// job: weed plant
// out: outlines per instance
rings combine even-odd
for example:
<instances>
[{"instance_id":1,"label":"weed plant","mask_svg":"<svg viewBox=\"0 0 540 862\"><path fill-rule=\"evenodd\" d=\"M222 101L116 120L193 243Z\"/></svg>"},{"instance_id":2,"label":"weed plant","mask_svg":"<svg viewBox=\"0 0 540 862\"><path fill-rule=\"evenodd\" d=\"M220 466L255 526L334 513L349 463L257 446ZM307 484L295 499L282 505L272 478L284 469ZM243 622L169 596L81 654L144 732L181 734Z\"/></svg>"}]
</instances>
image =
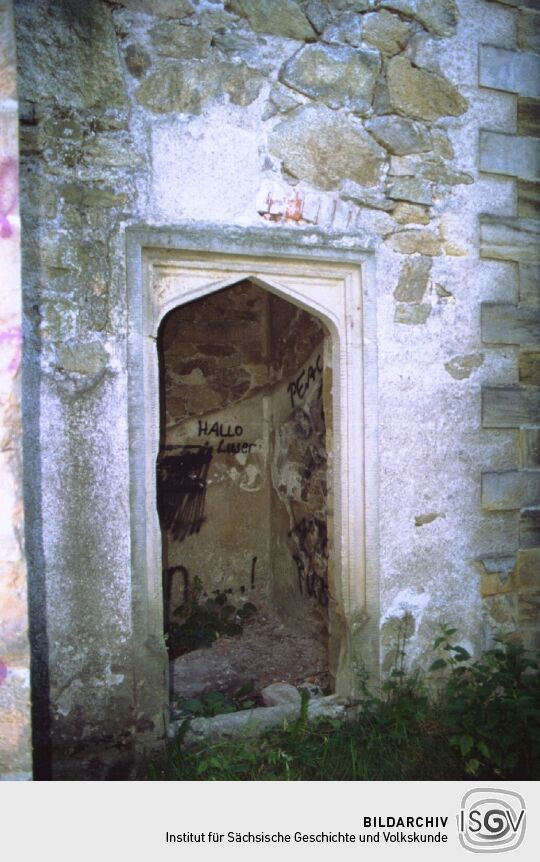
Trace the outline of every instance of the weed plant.
<instances>
[{"instance_id":1,"label":"weed plant","mask_svg":"<svg viewBox=\"0 0 540 862\"><path fill-rule=\"evenodd\" d=\"M451 642L456 630L441 625L441 634L434 645L438 655L425 678L405 672L406 635L397 644L395 664L379 695L370 692L366 680L353 719L308 721L307 692L303 692L299 718L257 739L241 739L190 748L183 741L190 722L186 721L162 764L152 764L149 779L172 780L438 780L491 779L534 780L540 778L540 663L527 655L521 646L499 642L475 662L462 646Z\"/></svg>"}]
</instances>

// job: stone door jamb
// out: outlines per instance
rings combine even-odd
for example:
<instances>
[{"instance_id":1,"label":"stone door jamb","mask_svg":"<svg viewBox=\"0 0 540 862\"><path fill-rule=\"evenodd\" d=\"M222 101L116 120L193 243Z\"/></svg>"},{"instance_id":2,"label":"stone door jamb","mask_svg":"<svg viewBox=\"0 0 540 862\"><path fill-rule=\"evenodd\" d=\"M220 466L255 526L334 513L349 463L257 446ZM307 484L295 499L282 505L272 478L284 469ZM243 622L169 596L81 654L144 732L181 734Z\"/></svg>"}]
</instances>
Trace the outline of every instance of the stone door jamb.
<instances>
[{"instance_id":1,"label":"stone door jamb","mask_svg":"<svg viewBox=\"0 0 540 862\"><path fill-rule=\"evenodd\" d=\"M333 625L339 627L339 655L335 658L336 691L343 696L354 695L361 665L377 679L379 670L379 607L377 515L377 465L375 296L374 261L370 242L363 237L328 235L315 231L227 228L203 224L166 229L134 228L127 231L128 297L128 373L132 595L134 652L138 714L151 715L157 737L166 729L168 706L167 658L163 638L161 537L156 505L156 461L159 443L159 373L156 340L160 321L174 308L246 279L315 314L330 331L332 366L332 440L329 481L333 503L331 583L338 608Z\"/></svg>"}]
</instances>

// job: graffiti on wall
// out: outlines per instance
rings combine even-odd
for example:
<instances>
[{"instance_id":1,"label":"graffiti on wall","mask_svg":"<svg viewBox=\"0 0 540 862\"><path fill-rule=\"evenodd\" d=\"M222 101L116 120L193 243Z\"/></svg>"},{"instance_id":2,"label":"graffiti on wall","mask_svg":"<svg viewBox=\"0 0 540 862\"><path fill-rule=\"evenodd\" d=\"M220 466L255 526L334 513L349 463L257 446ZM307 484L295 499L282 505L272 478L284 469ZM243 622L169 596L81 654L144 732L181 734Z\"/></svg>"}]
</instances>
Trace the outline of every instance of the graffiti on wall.
<instances>
[{"instance_id":1,"label":"graffiti on wall","mask_svg":"<svg viewBox=\"0 0 540 862\"><path fill-rule=\"evenodd\" d=\"M297 403L305 398L312 384L322 375L323 369L323 363L322 356L320 353L314 363L310 364L301 370L298 376L288 384L287 389L291 399L291 407L294 408Z\"/></svg>"},{"instance_id":2,"label":"graffiti on wall","mask_svg":"<svg viewBox=\"0 0 540 862\"><path fill-rule=\"evenodd\" d=\"M252 449L256 448L257 444L239 440L242 436L244 432L243 426L239 424L234 425L216 421L211 424L208 421L198 420L198 436L201 437L220 439L215 454L242 454L247 455L251 454ZM233 438L233 441L227 440L227 438Z\"/></svg>"},{"instance_id":3,"label":"graffiti on wall","mask_svg":"<svg viewBox=\"0 0 540 862\"><path fill-rule=\"evenodd\" d=\"M288 544L297 569L299 590L301 595L305 595L318 601L321 606L326 607L329 599L327 575L328 565L328 550L326 522L318 518L306 516L288 533Z\"/></svg>"},{"instance_id":4,"label":"graffiti on wall","mask_svg":"<svg viewBox=\"0 0 540 862\"><path fill-rule=\"evenodd\" d=\"M181 543L189 535L198 533L205 520L205 506L208 472L214 449L208 444L203 445L164 446L158 458L157 469L158 495L158 510L162 527L171 533L174 539Z\"/></svg>"}]
</instances>

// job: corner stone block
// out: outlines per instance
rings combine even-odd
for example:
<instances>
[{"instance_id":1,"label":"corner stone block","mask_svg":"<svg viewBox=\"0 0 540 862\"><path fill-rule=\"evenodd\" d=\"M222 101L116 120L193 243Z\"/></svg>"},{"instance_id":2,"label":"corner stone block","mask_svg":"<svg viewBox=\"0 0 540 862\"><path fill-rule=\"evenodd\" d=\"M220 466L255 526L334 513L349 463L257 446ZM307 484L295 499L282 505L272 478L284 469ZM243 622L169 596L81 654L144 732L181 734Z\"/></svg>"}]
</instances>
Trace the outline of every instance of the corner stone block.
<instances>
[{"instance_id":1,"label":"corner stone block","mask_svg":"<svg viewBox=\"0 0 540 862\"><path fill-rule=\"evenodd\" d=\"M504 387L482 388L482 427L487 428L518 428L525 425L533 425L540 424L540 387L520 387Z\"/></svg>"},{"instance_id":2,"label":"corner stone block","mask_svg":"<svg viewBox=\"0 0 540 862\"><path fill-rule=\"evenodd\" d=\"M480 132L480 171L511 176L534 182L540 180L540 139L532 137L525 137L503 134L484 130Z\"/></svg>"},{"instance_id":3,"label":"corner stone block","mask_svg":"<svg viewBox=\"0 0 540 862\"><path fill-rule=\"evenodd\" d=\"M517 134L530 137L540 137L540 100L529 99L518 97L517 102Z\"/></svg>"},{"instance_id":4,"label":"corner stone block","mask_svg":"<svg viewBox=\"0 0 540 862\"><path fill-rule=\"evenodd\" d=\"M523 53L509 50L489 45L481 45L479 51L479 84L484 87L516 93L522 96L530 98L540 98L540 56L532 53Z\"/></svg>"},{"instance_id":5,"label":"corner stone block","mask_svg":"<svg viewBox=\"0 0 540 862\"><path fill-rule=\"evenodd\" d=\"M522 304L534 307L540 307L540 265L519 265L519 300Z\"/></svg>"},{"instance_id":6,"label":"corner stone block","mask_svg":"<svg viewBox=\"0 0 540 862\"><path fill-rule=\"evenodd\" d=\"M540 468L540 429L534 428L521 429L520 435L521 465L523 468L530 469Z\"/></svg>"},{"instance_id":7,"label":"corner stone block","mask_svg":"<svg viewBox=\"0 0 540 862\"><path fill-rule=\"evenodd\" d=\"M480 217L480 253L482 258L515 261L521 264L537 264L540 260L540 222L535 220L510 217L496 217L484 215Z\"/></svg>"},{"instance_id":8,"label":"corner stone block","mask_svg":"<svg viewBox=\"0 0 540 862\"><path fill-rule=\"evenodd\" d=\"M510 511L540 505L540 471L517 471L495 472L482 474L482 508L487 511Z\"/></svg>"},{"instance_id":9,"label":"corner stone block","mask_svg":"<svg viewBox=\"0 0 540 862\"><path fill-rule=\"evenodd\" d=\"M532 548L525 550L521 550L518 554L516 569L516 577L519 588L540 590L540 548Z\"/></svg>"},{"instance_id":10,"label":"corner stone block","mask_svg":"<svg viewBox=\"0 0 540 862\"><path fill-rule=\"evenodd\" d=\"M540 386L540 351L523 351L519 357L519 366L518 370L520 383Z\"/></svg>"},{"instance_id":11,"label":"corner stone block","mask_svg":"<svg viewBox=\"0 0 540 862\"><path fill-rule=\"evenodd\" d=\"M540 343L540 309L529 308L500 303L483 303L481 307L481 334L483 343L498 344L514 344L523 347L534 347Z\"/></svg>"},{"instance_id":12,"label":"corner stone block","mask_svg":"<svg viewBox=\"0 0 540 862\"><path fill-rule=\"evenodd\" d=\"M535 10L540 10L540 0L487 0L487 2L515 8L523 8Z\"/></svg>"},{"instance_id":13,"label":"corner stone block","mask_svg":"<svg viewBox=\"0 0 540 862\"><path fill-rule=\"evenodd\" d=\"M518 217L525 218L540 219L540 183L533 183L518 179L517 187L518 195Z\"/></svg>"},{"instance_id":14,"label":"corner stone block","mask_svg":"<svg viewBox=\"0 0 540 862\"><path fill-rule=\"evenodd\" d=\"M519 548L525 550L533 548L540 549L540 509L525 509L520 512L519 529Z\"/></svg>"}]
</instances>

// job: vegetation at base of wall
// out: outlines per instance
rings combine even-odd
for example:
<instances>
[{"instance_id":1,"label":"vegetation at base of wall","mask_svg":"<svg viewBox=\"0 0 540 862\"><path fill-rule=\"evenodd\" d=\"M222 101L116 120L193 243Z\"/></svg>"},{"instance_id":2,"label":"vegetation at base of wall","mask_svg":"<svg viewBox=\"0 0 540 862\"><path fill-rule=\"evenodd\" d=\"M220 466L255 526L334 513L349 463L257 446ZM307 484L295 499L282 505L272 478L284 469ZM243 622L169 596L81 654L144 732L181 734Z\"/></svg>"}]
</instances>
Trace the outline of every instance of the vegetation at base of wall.
<instances>
[{"instance_id":1,"label":"vegetation at base of wall","mask_svg":"<svg viewBox=\"0 0 540 862\"><path fill-rule=\"evenodd\" d=\"M219 691L211 691L192 698L173 697L172 706L173 717L182 719L200 717L211 717L222 714L229 714L241 710L250 709L256 706L253 681L248 681L233 693L229 695Z\"/></svg>"},{"instance_id":2,"label":"vegetation at base of wall","mask_svg":"<svg viewBox=\"0 0 540 862\"><path fill-rule=\"evenodd\" d=\"M151 765L148 778L158 780L471 780L534 780L540 777L540 655L532 660L519 645L500 642L474 662L464 648L450 642L455 630L443 626L435 643L438 654L426 678L404 672L403 645L397 650L395 666L379 695L370 693L366 684L354 718L342 720L319 719L309 723L307 716L307 696L304 692L299 718L260 738L212 743L190 748L184 742L188 721L162 763Z\"/></svg>"},{"instance_id":3,"label":"vegetation at base of wall","mask_svg":"<svg viewBox=\"0 0 540 862\"><path fill-rule=\"evenodd\" d=\"M256 606L247 601L239 607L232 604L227 591L214 590L211 597L206 597L203 593L203 585L200 579L196 577L189 593L184 602L174 610L174 615L178 621L170 622L166 628L166 637L169 654L173 658L199 648L210 647L221 635L232 636L243 634L243 625L256 611Z\"/></svg>"}]
</instances>

